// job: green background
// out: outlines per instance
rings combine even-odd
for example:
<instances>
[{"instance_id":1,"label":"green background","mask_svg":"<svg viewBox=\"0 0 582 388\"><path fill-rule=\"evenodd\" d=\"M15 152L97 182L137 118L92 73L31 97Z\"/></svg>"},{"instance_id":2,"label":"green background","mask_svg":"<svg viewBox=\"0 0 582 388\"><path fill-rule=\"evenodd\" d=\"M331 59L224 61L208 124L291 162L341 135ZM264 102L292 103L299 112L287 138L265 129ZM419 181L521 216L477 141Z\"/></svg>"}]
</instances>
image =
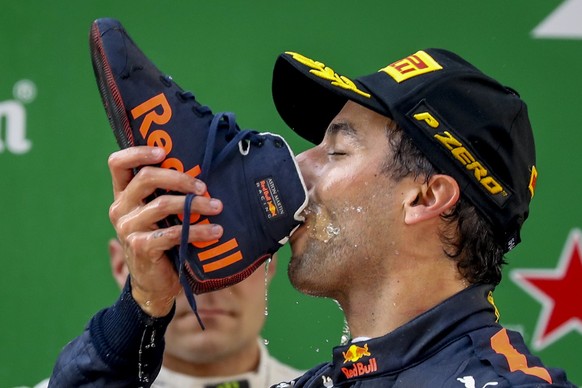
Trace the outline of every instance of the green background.
<instances>
[{"instance_id":1,"label":"green background","mask_svg":"<svg viewBox=\"0 0 582 388\"><path fill-rule=\"evenodd\" d=\"M27 153L0 152L0 262L2 266L0 289L0 387L32 385L49 375L60 348L79 333L95 311L114 302L119 292L109 272L107 241L114 234L107 215L112 198L107 156L117 148L100 101L89 59L88 33L91 22L98 17L117 17L148 56L164 71L215 111L235 111L242 127L283 133L297 153L309 146L286 128L273 107L270 89L272 67L278 54L289 49L325 62L339 72L353 77L371 72L425 47L443 47L457 52L489 74L519 91L528 104L537 142L539 179L530 217L523 231L523 244L510 253L504 281L495 294L503 323L521 330L530 342L542 305L511 281L507 273L514 268L555 268L569 231L582 226L581 194L582 134L579 116L582 106L582 39L535 39L531 31L561 4L560 0L358 1L305 0L287 1L134 1L126 0L42 1L4 1L0 7L0 103L14 99L13 88L18 80L29 79L37 86L36 98L23 104L26 114L26 136L33 145ZM269 314L264 333L270 351L282 361L303 369L330 358L330 349L340 341L343 324L341 313L333 301L305 297L291 288L285 272L290 250L286 246L280 254L279 271L269 294ZM582 334L575 329L538 353L547 365L563 367L575 383L582 384ZM1 118L0 140L6 139L7 119Z\"/></svg>"}]
</instances>

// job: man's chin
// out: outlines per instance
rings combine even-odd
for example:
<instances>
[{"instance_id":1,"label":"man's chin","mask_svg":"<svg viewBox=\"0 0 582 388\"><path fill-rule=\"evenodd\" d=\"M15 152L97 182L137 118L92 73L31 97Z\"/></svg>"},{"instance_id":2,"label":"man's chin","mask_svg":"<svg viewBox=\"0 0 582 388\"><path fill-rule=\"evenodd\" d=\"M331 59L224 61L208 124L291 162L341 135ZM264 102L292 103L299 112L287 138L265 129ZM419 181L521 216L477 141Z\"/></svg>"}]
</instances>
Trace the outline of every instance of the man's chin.
<instances>
[{"instance_id":1,"label":"man's chin","mask_svg":"<svg viewBox=\"0 0 582 388\"><path fill-rule=\"evenodd\" d=\"M220 329L211 325L203 332L198 332L180 335L175 337L178 343L173 343L178 347L184 349L188 349L188 352L192 352L198 354L201 352L207 353L222 352L227 347L232 340L231 336L234 335L232 330L225 330L224 328ZM172 346L169 342L167 345L168 348Z\"/></svg>"},{"instance_id":2,"label":"man's chin","mask_svg":"<svg viewBox=\"0 0 582 388\"><path fill-rule=\"evenodd\" d=\"M292 254L291 259L289 263L288 270L288 275L290 282L295 289L300 292L309 295L315 295L313 289L318 285L308 279L310 277L305 274L301 264L303 257L298 255Z\"/></svg>"}]
</instances>

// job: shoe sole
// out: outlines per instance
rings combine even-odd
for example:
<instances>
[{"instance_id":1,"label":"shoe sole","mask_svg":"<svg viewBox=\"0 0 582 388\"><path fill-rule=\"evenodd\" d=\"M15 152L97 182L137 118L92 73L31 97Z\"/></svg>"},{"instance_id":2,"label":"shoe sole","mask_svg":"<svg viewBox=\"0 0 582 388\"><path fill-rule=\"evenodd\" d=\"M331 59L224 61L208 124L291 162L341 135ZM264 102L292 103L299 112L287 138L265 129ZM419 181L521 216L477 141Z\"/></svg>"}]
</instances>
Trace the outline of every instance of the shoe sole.
<instances>
[{"instance_id":1,"label":"shoe sole","mask_svg":"<svg viewBox=\"0 0 582 388\"><path fill-rule=\"evenodd\" d=\"M114 133L119 146L124 149L133 146L138 145L135 140L122 98L103 47L102 34L109 31L113 26L109 27L107 31L101 31L98 22L94 22L90 31L90 49L93 66L98 86L109 121ZM119 32L126 35L124 28L118 27Z\"/></svg>"}]
</instances>

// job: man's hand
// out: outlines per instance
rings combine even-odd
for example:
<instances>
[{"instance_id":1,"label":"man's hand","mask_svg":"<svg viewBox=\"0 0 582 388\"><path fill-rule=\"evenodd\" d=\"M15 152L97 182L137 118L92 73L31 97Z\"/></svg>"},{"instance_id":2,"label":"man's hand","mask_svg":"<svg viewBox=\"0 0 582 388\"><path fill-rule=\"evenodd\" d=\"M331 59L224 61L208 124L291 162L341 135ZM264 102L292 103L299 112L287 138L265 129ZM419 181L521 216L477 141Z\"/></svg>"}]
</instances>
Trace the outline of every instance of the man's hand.
<instances>
[{"instance_id":1,"label":"man's hand","mask_svg":"<svg viewBox=\"0 0 582 388\"><path fill-rule=\"evenodd\" d=\"M207 215L216 215L222 211L222 202L208 197L205 183L178 171L150 166L162 162L165 154L162 148L140 146L129 148L113 153L108 161L113 183L114 201L109 210L109 215L125 253L125 259L130 273L133 297L143 310L151 316L156 317L167 315L172 308L175 298L182 289L172 261L165 255L165 251L179 244L182 225L177 225L166 228L159 228L157 223L170 215L182 214L184 205L185 195L160 195L147 204L145 199L159 189L182 193L193 193L197 195L192 202L192 213ZM221 226L209 224L190 225L189 241L210 241L220 238L223 231ZM138 167L142 167L135 176L133 170Z\"/></svg>"}]
</instances>

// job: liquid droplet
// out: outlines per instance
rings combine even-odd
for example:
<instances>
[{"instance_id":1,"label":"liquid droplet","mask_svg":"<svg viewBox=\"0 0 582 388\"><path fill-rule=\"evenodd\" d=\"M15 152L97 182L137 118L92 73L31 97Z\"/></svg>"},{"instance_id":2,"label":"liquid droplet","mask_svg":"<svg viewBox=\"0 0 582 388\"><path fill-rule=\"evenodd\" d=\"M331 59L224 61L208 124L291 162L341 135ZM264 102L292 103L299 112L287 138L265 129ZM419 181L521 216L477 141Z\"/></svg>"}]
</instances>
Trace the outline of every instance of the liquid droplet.
<instances>
[{"instance_id":1,"label":"liquid droplet","mask_svg":"<svg viewBox=\"0 0 582 388\"><path fill-rule=\"evenodd\" d=\"M269 267L271 263L272 259L270 256L266 261L265 264L265 305L264 316L268 316L268 296L269 276Z\"/></svg>"},{"instance_id":2,"label":"liquid droplet","mask_svg":"<svg viewBox=\"0 0 582 388\"><path fill-rule=\"evenodd\" d=\"M335 227L331 224L330 224L326 227L326 231L330 237L338 235L340 230L339 227Z\"/></svg>"},{"instance_id":3,"label":"liquid droplet","mask_svg":"<svg viewBox=\"0 0 582 388\"><path fill-rule=\"evenodd\" d=\"M340 341L341 345L345 345L348 344L349 341L351 336L350 330L348 324L344 317L344 323L342 331L342 335Z\"/></svg>"},{"instance_id":4,"label":"liquid droplet","mask_svg":"<svg viewBox=\"0 0 582 388\"><path fill-rule=\"evenodd\" d=\"M264 339L263 342L266 346L267 345L269 344L269 340L268 339Z\"/></svg>"}]
</instances>

